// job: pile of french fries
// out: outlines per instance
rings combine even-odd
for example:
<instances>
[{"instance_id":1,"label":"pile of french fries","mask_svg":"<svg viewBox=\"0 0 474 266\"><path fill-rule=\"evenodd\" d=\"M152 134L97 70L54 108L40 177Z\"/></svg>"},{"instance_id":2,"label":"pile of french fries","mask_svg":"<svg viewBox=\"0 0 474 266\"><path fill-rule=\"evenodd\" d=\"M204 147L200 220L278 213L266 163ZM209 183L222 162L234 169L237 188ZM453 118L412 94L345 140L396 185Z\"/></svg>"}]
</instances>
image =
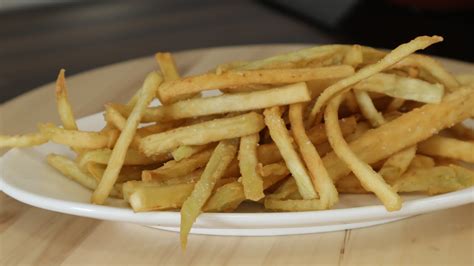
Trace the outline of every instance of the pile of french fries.
<instances>
[{"instance_id":1,"label":"pile of french fries","mask_svg":"<svg viewBox=\"0 0 474 266\"><path fill-rule=\"evenodd\" d=\"M0 147L24 147L42 144L49 141L69 146L78 156L74 159L54 154L47 156L48 163L64 175L93 191L91 202L103 205L108 197L124 198L136 212L177 209L181 210L181 242L184 247L191 227L201 212L231 212L245 201L252 201L274 211L307 211L328 209L338 204L338 193L374 193L390 212L401 208L402 201L398 193L407 192L444 193L472 186L474 182L474 172L461 163L474 163L474 132L462 122L474 116L474 85L472 76L454 77L432 58L414 53L442 40L439 36L421 36L396 48L389 53L358 45L331 45L319 46L251 62L233 62L219 65L209 73L181 78L170 53L157 53L156 57L160 70L148 74L139 90L126 104L110 103L105 105L105 127L99 132L82 131L78 129L67 95L64 70L60 71L56 85L57 108L63 127L47 123L40 124L37 133L15 136L0 136ZM202 98L201 91L220 90L222 95ZM160 99L161 106L149 107L151 100Z\"/></svg>"}]
</instances>

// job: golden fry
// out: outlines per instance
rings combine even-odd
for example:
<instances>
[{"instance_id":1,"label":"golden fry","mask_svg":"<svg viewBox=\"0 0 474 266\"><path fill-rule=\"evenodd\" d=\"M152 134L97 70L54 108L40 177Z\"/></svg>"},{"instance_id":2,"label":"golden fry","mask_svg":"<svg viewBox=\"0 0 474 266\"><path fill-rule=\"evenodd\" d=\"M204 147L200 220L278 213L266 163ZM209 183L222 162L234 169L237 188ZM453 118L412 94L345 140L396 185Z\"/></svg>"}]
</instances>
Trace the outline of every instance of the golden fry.
<instances>
[{"instance_id":1,"label":"golden fry","mask_svg":"<svg viewBox=\"0 0 474 266\"><path fill-rule=\"evenodd\" d=\"M66 145L73 148L92 149L109 148L114 146L118 136L118 131L114 130L108 130L100 132L81 131L73 130L69 130L57 127L53 124L48 123L44 124L39 124L38 128L41 134L45 136L50 140L56 143Z\"/></svg>"},{"instance_id":2,"label":"golden fry","mask_svg":"<svg viewBox=\"0 0 474 266\"><path fill-rule=\"evenodd\" d=\"M239 151L238 156L240 173L242 174L241 180L244 190L245 197L253 201L257 201L264 197L263 188L263 183L262 176L258 173L257 168L258 163L257 150L259 139L258 133L253 134L241 137Z\"/></svg>"},{"instance_id":3,"label":"golden fry","mask_svg":"<svg viewBox=\"0 0 474 266\"><path fill-rule=\"evenodd\" d=\"M472 163L474 163L474 141L464 141L452 138L445 137L436 135L418 144L418 151L422 154L432 156L436 156L454 159Z\"/></svg>"},{"instance_id":4,"label":"golden fry","mask_svg":"<svg viewBox=\"0 0 474 266\"><path fill-rule=\"evenodd\" d=\"M31 134L17 135L10 136L4 135L0 135L0 148L9 147L29 147L43 144L44 143L48 142L48 137L41 133L29 133Z\"/></svg>"},{"instance_id":5,"label":"golden fry","mask_svg":"<svg viewBox=\"0 0 474 266\"><path fill-rule=\"evenodd\" d=\"M146 78L137 101L130 116L128 118L125 126L119 137L110 157L107 167L100 182L92 196L91 201L96 204L103 204L110 193L111 190L118 177L118 175L123 164L127 153L128 148L132 141L145 109L152 100L157 88L162 81L162 78L156 73L152 72Z\"/></svg>"},{"instance_id":6,"label":"golden fry","mask_svg":"<svg viewBox=\"0 0 474 266\"><path fill-rule=\"evenodd\" d=\"M56 101L58 113L65 129L72 130L76 130L78 129L68 97L67 89L65 81L65 70L61 69L57 78L56 85Z\"/></svg>"}]
</instances>

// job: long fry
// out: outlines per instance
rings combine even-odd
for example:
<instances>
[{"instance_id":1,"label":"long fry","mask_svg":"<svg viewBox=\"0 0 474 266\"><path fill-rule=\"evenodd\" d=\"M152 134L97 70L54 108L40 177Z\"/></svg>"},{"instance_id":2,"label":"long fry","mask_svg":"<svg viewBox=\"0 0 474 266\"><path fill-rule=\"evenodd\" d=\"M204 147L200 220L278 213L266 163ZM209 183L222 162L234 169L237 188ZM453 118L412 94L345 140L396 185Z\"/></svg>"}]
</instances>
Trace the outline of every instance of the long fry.
<instances>
[{"instance_id":1,"label":"long fry","mask_svg":"<svg viewBox=\"0 0 474 266\"><path fill-rule=\"evenodd\" d=\"M338 193L334 185L332 180L329 176L317 151L313 144L312 144L305 131L304 127L302 114L303 108L303 104L294 104L290 106L290 111L289 116L293 134L307 168L310 173L314 187L318 193L323 207L330 207L338 202Z\"/></svg>"},{"instance_id":2,"label":"long fry","mask_svg":"<svg viewBox=\"0 0 474 266\"><path fill-rule=\"evenodd\" d=\"M125 127L121 133L113 150L105 172L97 188L94 192L91 198L91 201L96 204L103 204L110 192L117 178L124 161L129 146L132 140L145 109L152 99L160 82L161 84L162 78L157 73L152 72L146 78L137 101L130 116L128 118Z\"/></svg>"},{"instance_id":3,"label":"long fry","mask_svg":"<svg viewBox=\"0 0 474 266\"><path fill-rule=\"evenodd\" d=\"M444 39L439 36L421 36L407 43L401 45L396 48L378 62L374 64L366 66L358 71L353 75L347 78L340 80L326 89L320 96L315 103L308 118L307 124L312 125L321 109L332 97L344 90L360 81L373 75L395 64L407 56L418 50L423 49L435 43L442 41Z\"/></svg>"},{"instance_id":4,"label":"long fry","mask_svg":"<svg viewBox=\"0 0 474 266\"><path fill-rule=\"evenodd\" d=\"M392 211L400 209L402 202L398 194L384 181L382 177L378 174L367 164L356 156L344 139L340 130L338 122L338 107L343 97L338 96L330 101L326 109L325 116L326 128L329 137L328 139L338 157L350 168L361 182L362 185L368 190L374 192L377 196L384 204L387 210Z\"/></svg>"},{"instance_id":5,"label":"long fry","mask_svg":"<svg viewBox=\"0 0 474 266\"><path fill-rule=\"evenodd\" d=\"M301 82L312 80L341 78L351 75L354 71L352 67L348 66L330 66L332 67L289 69L277 69L263 70L241 71L231 71L219 75L212 73L192 77L188 77L177 81L166 82L160 86L159 91L160 99L163 103L168 104L176 101L195 93L207 90L227 88L228 90L238 85L253 84L285 84Z\"/></svg>"},{"instance_id":6,"label":"long fry","mask_svg":"<svg viewBox=\"0 0 474 266\"><path fill-rule=\"evenodd\" d=\"M224 139L239 137L259 132L265 126L261 115L254 112L232 117L217 119L193 125L178 128L168 131L148 136L142 139L140 146L140 150L147 156L157 155L167 153L181 145L200 145L218 141Z\"/></svg>"},{"instance_id":7,"label":"long fry","mask_svg":"<svg viewBox=\"0 0 474 266\"><path fill-rule=\"evenodd\" d=\"M192 225L200 213L204 205L210 196L213 189L217 181L221 178L229 164L236 155L238 144L238 139L231 139L229 140L224 140L219 143L213 153L201 177L195 186L191 194L182 205L181 212L181 218L180 235L182 248L186 248L187 238Z\"/></svg>"},{"instance_id":8,"label":"long fry","mask_svg":"<svg viewBox=\"0 0 474 266\"><path fill-rule=\"evenodd\" d=\"M209 115L252 110L274 106L285 105L300 102L305 102L310 100L310 94L305 83L299 83L265 90L221 95L217 96L201 98L194 98L177 102L172 104L157 107L147 108L143 117L142 122L162 122ZM116 109L124 115L128 116L129 110L121 105L113 105Z\"/></svg>"},{"instance_id":9,"label":"long fry","mask_svg":"<svg viewBox=\"0 0 474 266\"><path fill-rule=\"evenodd\" d=\"M279 107L274 107L264 110L265 122L270 132L270 134L287 165L290 171L294 177L297 183L300 194L305 199L313 199L317 196L310 178L301 159L294 149L287 129L284 122L281 117L281 112Z\"/></svg>"}]
</instances>

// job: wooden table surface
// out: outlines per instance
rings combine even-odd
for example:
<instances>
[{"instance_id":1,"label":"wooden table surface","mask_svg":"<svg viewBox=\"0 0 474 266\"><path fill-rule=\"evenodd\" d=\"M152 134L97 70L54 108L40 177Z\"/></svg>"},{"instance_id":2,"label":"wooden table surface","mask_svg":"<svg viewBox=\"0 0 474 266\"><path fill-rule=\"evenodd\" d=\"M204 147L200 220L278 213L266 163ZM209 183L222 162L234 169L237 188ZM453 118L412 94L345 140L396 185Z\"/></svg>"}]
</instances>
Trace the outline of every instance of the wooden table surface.
<instances>
[{"instance_id":1,"label":"wooden table surface","mask_svg":"<svg viewBox=\"0 0 474 266\"><path fill-rule=\"evenodd\" d=\"M263 265L301 265L305 264L348 265L398 265L403 264L474 265L474 208L473 204L413 217L396 222L366 228L308 235L265 237L229 237L190 235L187 251L183 252L180 248L178 234L132 224L96 220L57 213L28 206L0 192L0 265L88 265L125 265L144 264L167 265L183 264L206 265ZM156 67L151 56L76 75L67 79L74 111L78 117L94 113L102 109L104 103L112 101L123 101L132 95L143 79L146 73ZM40 121L60 122L54 107L54 85L48 84L0 106L0 133L20 133L34 130L36 123ZM175 54L182 74L198 73L212 68L215 64L238 59L242 60L255 58L295 49L301 47L296 45L273 45L224 48L183 52ZM474 65L450 61L444 61L453 72L474 72Z\"/></svg>"}]
</instances>

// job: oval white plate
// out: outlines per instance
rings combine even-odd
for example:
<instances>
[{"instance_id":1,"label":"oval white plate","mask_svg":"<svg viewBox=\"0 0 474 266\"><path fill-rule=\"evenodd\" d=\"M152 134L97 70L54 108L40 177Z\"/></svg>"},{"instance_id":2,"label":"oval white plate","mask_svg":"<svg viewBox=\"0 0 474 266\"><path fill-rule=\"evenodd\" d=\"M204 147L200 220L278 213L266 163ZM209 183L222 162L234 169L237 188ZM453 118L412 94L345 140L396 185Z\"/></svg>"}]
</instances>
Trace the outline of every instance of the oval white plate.
<instances>
[{"instance_id":1,"label":"oval white plate","mask_svg":"<svg viewBox=\"0 0 474 266\"><path fill-rule=\"evenodd\" d=\"M251 204L245 204L235 213L205 213L199 216L191 233L221 235L231 235L252 236L302 234L340 230L370 226L393 221L415 215L474 202L474 187L463 190L442 195L428 197L424 195L405 195L403 207L400 211L388 212L373 195L341 195L339 204L332 210L291 213L287 212L264 212L256 206ZM127 207L125 202L118 200L109 200L110 206L97 206L89 203L91 192L70 180L64 177L45 162L45 156L50 153L73 155L67 147L49 143L37 147L25 149L13 149L4 155L0 162L1 173L0 180L0 188L11 197L30 205L58 212L106 220L136 223L173 231L179 230L180 217L179 212L172 211L135 213ZM96 114L77 121L80 127L85 130L99 130L103 124L103 114Z\"/></svg>"}]
</instances>

